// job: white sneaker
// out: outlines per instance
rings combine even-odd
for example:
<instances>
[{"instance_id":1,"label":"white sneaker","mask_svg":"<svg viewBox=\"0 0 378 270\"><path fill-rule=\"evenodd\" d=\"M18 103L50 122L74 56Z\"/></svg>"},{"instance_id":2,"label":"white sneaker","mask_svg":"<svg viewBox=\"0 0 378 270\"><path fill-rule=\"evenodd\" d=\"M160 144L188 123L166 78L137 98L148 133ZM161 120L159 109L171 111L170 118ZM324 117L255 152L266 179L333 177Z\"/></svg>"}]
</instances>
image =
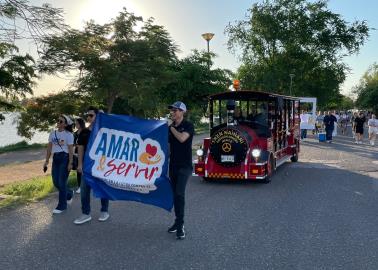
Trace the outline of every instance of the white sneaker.
<instances>
[{"instance_id":1,"label":"white sneaker","mask_svg":"<svg viewBox=\"0 0 378 270\"><path fill-rule=\"evenodd\" d=\"M74 220L74 224L79 225L83 224L90 221L92 219L90 215L82 214L80 217Z\"/></svg>"},{"instance_id":2,"label":"white sneaker","mask_svg":"<svg viewBox=\"0 0 378 270\"><path fill-rule=\"evenodd\" d=\"M110 216L108 212L101 212L100 215L101 216L97 219L102 222L107 220Z\"/></svg>"},{"instance_id":3,"label":"white sneaker","mask_svg":"<svg viewBox=\"0 0 378 270\"><path fill-rule=\"evenodd\" d=\"M64 211L63 210L55 209L51 212L54 214L60 214Z\"/></svg>"},{"instance_id":4,"label":"white sneaker","mask_svg":"<svg viewBox=\"0 0 378 270\"><path fill-rule=\"evenodd\" d=\"M80 186L75 192L75 193L80 194L81 191Z\"/></svg>"},{"instance_id":5,"label":"white sneaker","mask_svg":"<svg viewBox=\"0 0 378 270\"><path fill-rule=\"evenodd\" d=\"M73 193L71 199L67 200L67 204L70 205L72 204L73 198Z\"/></svg>"}]
</instances>

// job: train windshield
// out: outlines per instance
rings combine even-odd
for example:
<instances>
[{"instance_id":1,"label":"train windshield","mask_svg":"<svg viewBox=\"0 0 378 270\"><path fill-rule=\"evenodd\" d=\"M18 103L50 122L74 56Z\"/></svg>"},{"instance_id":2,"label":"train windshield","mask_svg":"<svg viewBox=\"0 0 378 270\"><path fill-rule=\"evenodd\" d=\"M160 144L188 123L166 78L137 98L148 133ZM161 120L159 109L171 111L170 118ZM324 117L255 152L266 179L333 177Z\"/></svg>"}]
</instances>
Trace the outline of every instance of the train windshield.
<instances>
[{"instance_id":1,"label":"train windshield","mask_svg":"<svg viewBox=\"0 0 378 270\"><path fill-rule=\"evenodd\" d=\"M264 133L266 133L269 125L269 106L268 101L256 100L233 100L229 99L227 100L222 99L218 100L212 100L212 112L210 115L211 128L215 128L219 126L232 125L247 125L256 130L260 130Z\"/></svg>"}]
</instances>

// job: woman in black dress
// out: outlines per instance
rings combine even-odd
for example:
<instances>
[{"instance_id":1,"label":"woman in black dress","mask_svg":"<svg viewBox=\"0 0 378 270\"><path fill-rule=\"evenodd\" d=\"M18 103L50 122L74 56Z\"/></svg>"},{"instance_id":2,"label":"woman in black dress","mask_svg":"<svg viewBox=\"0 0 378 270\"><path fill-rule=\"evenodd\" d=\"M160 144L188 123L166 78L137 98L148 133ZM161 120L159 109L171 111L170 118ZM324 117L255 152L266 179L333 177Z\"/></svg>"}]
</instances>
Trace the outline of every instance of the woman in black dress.
<instances>
[{"instance_id":1,"label":"woman in black dress","mask_svg":"<svg viewBox=\"0 0 378 270\"><path fill-rule=\"evenodd\" d=\"M359 116L355 118L355 125L356 139L355 143L358 144L362 144L362 140L364 131L364 124L366 120L366 119L363 113L361 111L359 115Z\"/></svg>"}]
</instances>

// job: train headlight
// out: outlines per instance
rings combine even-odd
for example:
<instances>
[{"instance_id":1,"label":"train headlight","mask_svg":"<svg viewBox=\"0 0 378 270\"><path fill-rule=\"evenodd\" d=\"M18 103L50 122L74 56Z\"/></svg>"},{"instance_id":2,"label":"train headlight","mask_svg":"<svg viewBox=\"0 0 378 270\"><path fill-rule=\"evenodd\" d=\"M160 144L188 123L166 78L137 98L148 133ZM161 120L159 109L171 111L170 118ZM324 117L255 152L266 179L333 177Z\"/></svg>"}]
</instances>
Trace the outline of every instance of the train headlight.
<instances>
[{"instance_id":1,"label":"train headlight","mask_svg":"<svg viewBox=\"0 0 378 270\"><path fill-rule=\"evenodd\" d=\"M205 152L201 149L198 149L196 152L197 156L202 157L204 153Z\"/></svg>"},{"instance_id":2,"label":"train headlight","mask_svg":"<svg viewBox=\"0 0 378 270\"><path fill-rule=\"evenodd\" d=\"M260 157L261 153L261 150L259 149L253 149L252 152L252 157L256 158Z\"/></svg>"}]
</instances>

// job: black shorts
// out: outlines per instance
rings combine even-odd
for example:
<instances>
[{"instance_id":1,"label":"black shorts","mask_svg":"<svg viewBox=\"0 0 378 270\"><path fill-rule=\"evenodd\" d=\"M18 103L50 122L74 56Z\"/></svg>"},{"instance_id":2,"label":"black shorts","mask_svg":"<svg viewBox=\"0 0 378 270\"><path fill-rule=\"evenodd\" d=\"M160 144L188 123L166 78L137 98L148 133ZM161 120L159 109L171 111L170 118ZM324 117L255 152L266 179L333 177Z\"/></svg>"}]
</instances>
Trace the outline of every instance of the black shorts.
<instances>
[{"instance_id":1,"label":"black shorts","mask_svg":"<svg viewBox=\"0 0 378 270\"><path fill-rule=\"evenodd\" d=\"M364 130L364 128L362 127L356 127L356 128L355 132L361 134L363 134Z\"/></svg>"}]
</instances>

